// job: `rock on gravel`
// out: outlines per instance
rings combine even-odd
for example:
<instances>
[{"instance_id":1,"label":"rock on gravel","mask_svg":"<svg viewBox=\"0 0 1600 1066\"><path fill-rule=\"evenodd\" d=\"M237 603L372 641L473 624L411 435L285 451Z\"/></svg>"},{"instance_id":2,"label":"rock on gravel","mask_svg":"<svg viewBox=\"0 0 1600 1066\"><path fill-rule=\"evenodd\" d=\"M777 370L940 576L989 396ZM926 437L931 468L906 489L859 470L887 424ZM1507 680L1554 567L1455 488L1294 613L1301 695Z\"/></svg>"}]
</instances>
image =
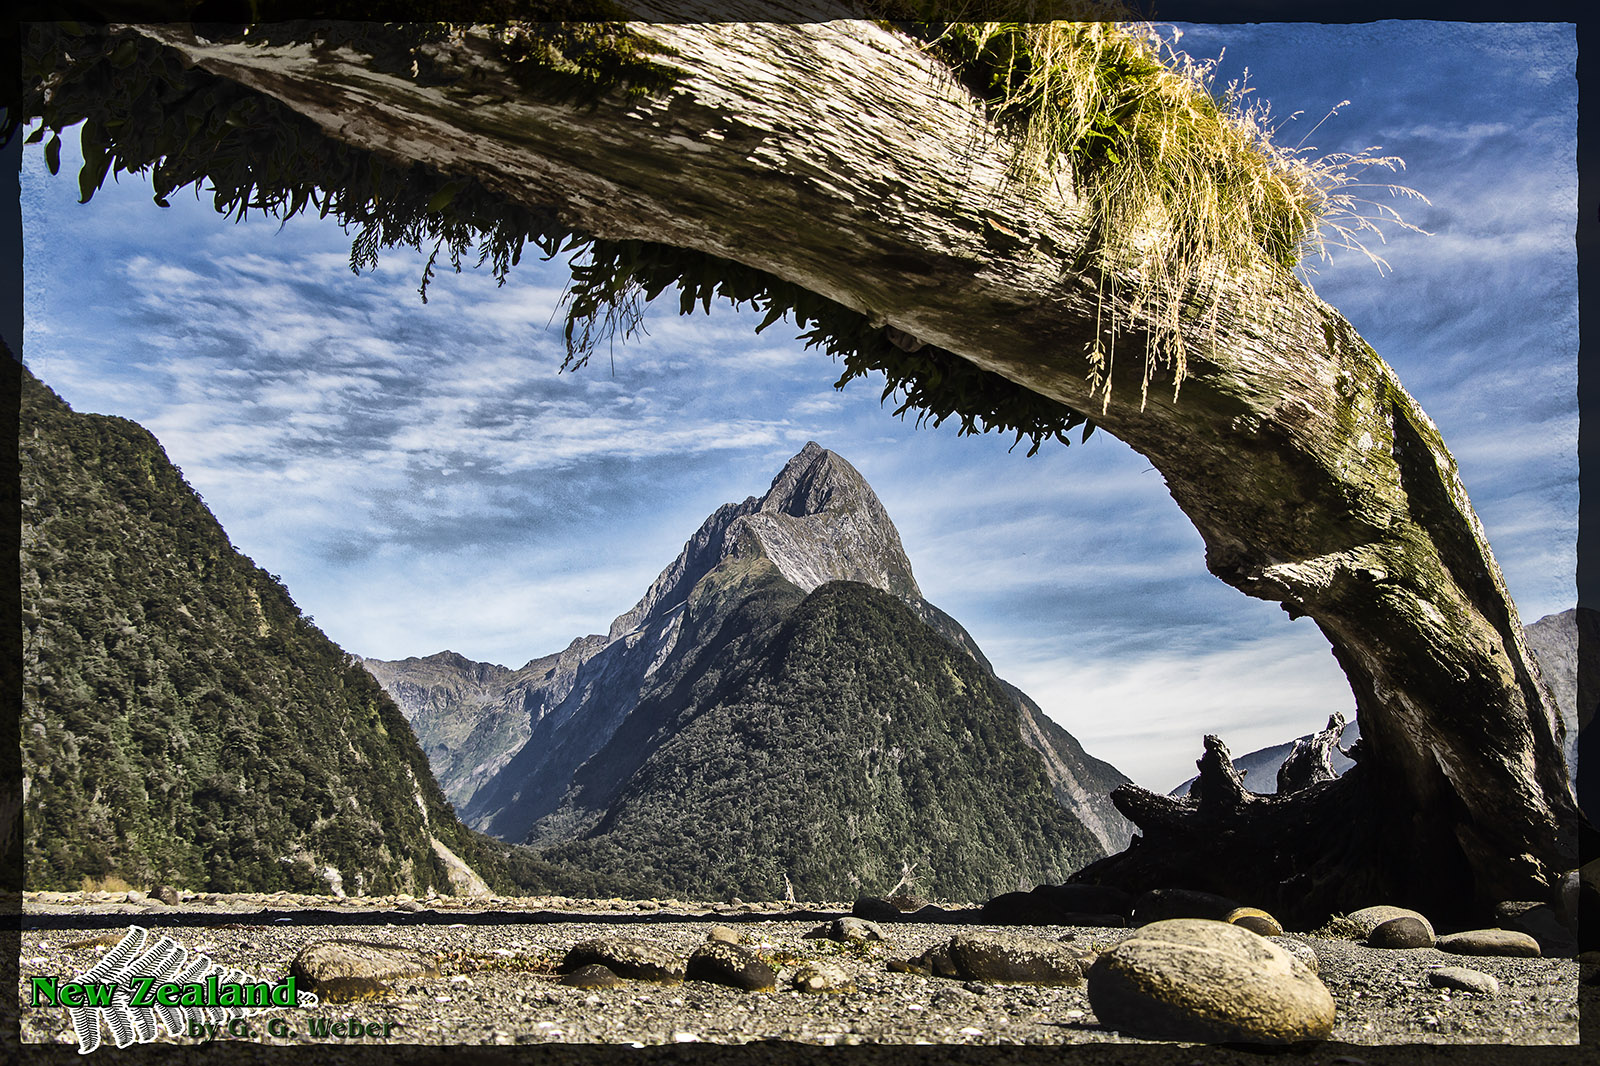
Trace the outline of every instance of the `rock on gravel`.
<instances>
[{"instance_id":1,"label":"rock on gravel","mask_svg":"<svg viewBox=\"0 0 1600 1066\"><path fill-rule=\"evenodd\" d=\"M895 922L900 920L902 912L895 904L886 899L875 897L860 897L853 903L851 916L875 922Z\"/></svg>"},{"instance_id":2,"label":"rock on gravel","mask_svg":"<svg viewBox=\"0 0 1600 1066\"><path fill-rule=\"evenodd\" d=\"M297 980L298 987L330 1002L346 1002L378 996L387 993L396 979L437 976L439 972L433 961L420 953L404 947L351 939L326 939L307 945L294 957L289 971Z\"/></svg>"},{"instance_id":3,"label":"rock on gravel","mask_svg":"<svg viewBox=\"0 0 1600 1066\"><path fill-rule=\"evenodd\" d=\"M698 947L688 958L685 975L689 980L704 981L741 989L747 991L767 991L776 987L777 972L754 951L740 945L713 940Z\"/></svg>"},{"instance_id":4,"label":"rock on gravel","mask_svg":"<svg viewBox=\"0 0 1600 1066\"><path fill-rule=\"evenodd\" d=\"M567 972L592 963L599 963L624 978L670 984L681 982L685 973L683 960L670 948L653 940L623 936L608 936L587 940L574 945L562 960L561 971Z\"/></svg>"},{"instance_id":5,"label":"rock on gravel","mask_svg":"<svg viewBox=\"0 0 1600 1066\"><path fill-rule=\"evenodd\" d=\"M959 975L967 980L1010 984L1077 985L1083 981L1083 972L1077 953L1063 942L1008 932L969 932L955 935L948 943L946 952Z\"/></svg>"},{"instance_id":6,"label":"rock on gravel","mask_svg":"<svg viewBox=\"0 0 1600 1066\"><path fill-rule=\"evenodd\" d=\"M1368 945L1375 948L1392 949L1407 949L1433 947L1435 943L1431 928L1426 921L1418 917L1402 915L1383 921L1371 930L1366 939Z\"/></svg>"},{"instance_id":7,"label":"rock on gravel","mask_svg":"<svg viewBox=\"0 0 1600 1066\"><path fill-rule=\"evenodd\" d=\"M843 967L835 963L824 960L811 960L800 964L793 975L792 982L795 988L803 992L814 993L846 991L854 991L855 985Z\"/></svg>"},{"instance_id":8,"label":"rock on gravel","mask_svg":"<svg viewBox=\"0 0 1600 1066\"><path fill-rule=\"evenodd\" d=\"M826 939L841 943L864 942L883 942L886 938L881 927L875 922L851 916L847 916L835 920L829 924L818 927L805 934L805 939Z\"/></svg>"},{"instance_id":9,"label":"rock on gravel","mask_svg":"<svg viewBox=\"0 0 1600 1066\"><path fill-rule=\"evenodd\" d=\"M1318 977L1279 946L1244 928L1218 921L1199 919L1173 919L1144 926L1099 959L1089 972L1088 997L1102 1025L1157 1039L1285 1044L1329 1038L1335 1021L1335 1001Z\"/></svg>"},{"instance_id":10,"label":"rock on gravel","mask_svg":"<svg viewBox=\"0 0 1600 1066\"><path fill-rule=\"evenodd\" d=\"M590 963L564 974L559 980L560 984L569 987L588 990L621 988L628 983L606 966L598 963Z\"/></svg>"},{"instance_id":11,"label":"rock on gravel","mask_svg":"<svg viewBox=\"0 0 1600 1066\"><path fill-rule=\"evenodd\" d=\"M1455 989L1480 993L1490 996L1497 996L1499 992L1499 984L1496 978L1491 975L1463 967L1445 967L1429 972L1428 981L1433 987Z\"/></svg>"},{"instance_id":12,"label":"rock on gravel","mask_svg":"<svg viewBox=\"0 0 1600 1066\"><path fill-rule=\"evenodd\" d=\"M1536 958L1541 954L1538 941L1528 934L1512 930L1496 929L1485 929L1460 932L1438 938L1436 946L1441 950L1452 954Z\"/></svg>"},{"instance_id":13,"label":"rock on gravel","mask_svg":"<svg viewBox=\"0 0 1600 1066\"><path fill-rule=\"evenodd\" d=\"M1407 917L1415 919L1423 923L1430 938L1434 937L1435 931L1427 918L1418 912L1407 908L1383 905L1377 905L1360 909L1344 917L1344 923L1349 925L1354 936L1359 939L1366 939L1378 926L1396 918Z\"/></svg>"},{"instance_id":14,"label":"rock on gravel","mask_svg":"<svg viewBox=\"0 0 1600 1066\"><path fill-rule=\"evenodd\" d=\"M1267 911L1252 907L1238 907L1227 914L1223 920L1269 938L1283 935L1284 931L1280 923Z\"/></svg>"}]
</instances>

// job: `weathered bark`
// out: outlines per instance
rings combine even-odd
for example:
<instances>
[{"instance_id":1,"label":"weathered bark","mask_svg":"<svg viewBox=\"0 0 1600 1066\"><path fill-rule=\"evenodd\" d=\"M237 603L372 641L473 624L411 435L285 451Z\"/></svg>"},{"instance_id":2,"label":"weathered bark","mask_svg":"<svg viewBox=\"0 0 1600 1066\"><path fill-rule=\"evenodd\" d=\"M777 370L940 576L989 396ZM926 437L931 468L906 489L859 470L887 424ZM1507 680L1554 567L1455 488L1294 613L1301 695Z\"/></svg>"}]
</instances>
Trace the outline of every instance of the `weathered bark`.
<instances>
[{"instance_id":1,"label":"weathered bark","mask_svg":"<svg viewBox=\"0 0 1600 1066\"><path fill-rule=\"evenodd\" d=\"M1394 898L1398 889L1387 873L1409 842L1389 829L1377 792L1369 787L1360 763L1341 778L1314 781L1290 793L1256 794L1248 791L1223 742L1207 735L1199 775L1187 796L1177 799L1125 784L1113 792L1113 802L1142 832L1127 851L1092 864L1077 875L1082 881L1133 883L1145 888L1180 887L1212 892L1269 909L1290 927L1309 928L1360 899Z\"/></svg>"},{"instance_id":2,"label":"weathered bark","mask_svg":"<svg viewBox=\"0 0 1600 1066\"><path fill-rule=\"evenodd\" d=\"M1276 782L1278 794L1286 794L1297 791L1315 783L1334 780L1338 776L1332 768L1331 755L1341 736L1346 724L1343 714L1331 714L1327 727L1318 733L1297 742L1278 772Z\"/></svg>"},{"instance_id":3,"label":"weathered bark","mask_svg":"<svg viewBox=\"0 0 1600 1066\"><path fill-rule=\"evenodd\" d=\"M373 71L354 51L206 43L177 25L139 29L212 72L280 99L336 138L392 158L475 178L511 200L554 208L566 223L602 237L647 239L732 259L796 283L1080 410L1148 457L1206 541L1208 569L1237 589L1316 619L1355 690L1366 754L1359 774L1284 797L1273 806L1341 801L1371 821L1359 831L1394 845L1364 858L1352 852L1348 886L1324 894L1330 906L1386 901L1440 908L1546 896L1557 873L1575 865L1574 808L1562 761L1559 726L1483 532L1435 426L1348 323L1292 277L1214 278L1232 297L1264 284L1268 299L1225 299L1215 348L1192 351L1180 397L1158 381L1140 404L1145 318L1123 303L1111 403L1103 410L1089 386L1087 353L1099 326L1088 217L1066 180L1023 185L1006 177L1010 156L974 99L912 42L870 22L637 26L677 54L660 60L681 74L672 90L643 100L614 94L590 106L543 101L507 76L490 45L475 36L432 48L435 61L462 77L444 86ZM1158 879L1148 854L1107 880Z\"/></svg>"}]
</instances>

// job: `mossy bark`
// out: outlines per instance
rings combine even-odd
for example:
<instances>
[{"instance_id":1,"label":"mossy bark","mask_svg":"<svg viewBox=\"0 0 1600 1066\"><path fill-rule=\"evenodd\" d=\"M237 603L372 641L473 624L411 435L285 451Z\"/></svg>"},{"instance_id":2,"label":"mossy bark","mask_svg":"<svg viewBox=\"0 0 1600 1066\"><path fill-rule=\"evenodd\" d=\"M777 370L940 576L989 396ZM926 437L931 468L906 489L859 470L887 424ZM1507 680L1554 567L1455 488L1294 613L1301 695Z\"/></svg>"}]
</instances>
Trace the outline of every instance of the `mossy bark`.
<instances>
[{"instance_id":1,"label":"mossy bark","mask_svg":"<svg viewBox=\"0 0 1600 1066\"><path fill-rule=\"evenodd\" d=\"M1295 279L1264 265L1259 277L1212 277L1225 293L1213 345L1192 348L1180 396L1159 375L1141 403L1147 317L1126 299L1139 279L1113 276L1114 290L1102 284L1085 209L1065 178L1026 183L1007 177L1012 155L971 96L914 43L870 21L813 24L648 25L642 33L674 50L659 60L678 76L672 89L640 98L619 91L587 103L563 103L510 76L488 41L474 34L427 47L436 69L453 75L428 84L377 70L353 51L201 42L180 26L141 29L211 72L279 98L334 137L390 158L476 179L508 199L554 209L566 224L601 237L644 239L713 254L779 276L1084 412L1149 458L1206 541L1208 569L1233 587L1317 620L1354 689L1367 750L1355 780L1305 791L1343 796L1364 821L1350 836L1348 889L1323 893L1328 907L1393 901L1452 908L1546 896L1555 874L1575 866L1575 810L1563 765L1560 728L1483 532L1435 426L1348 323ZM1107 861L1102 880L1181 883L1185 871L1155 864L1145 848L1138 864ZM1092 391L1090 354L1116 316L1110 403Z\"/></svg>"}]
</instances>

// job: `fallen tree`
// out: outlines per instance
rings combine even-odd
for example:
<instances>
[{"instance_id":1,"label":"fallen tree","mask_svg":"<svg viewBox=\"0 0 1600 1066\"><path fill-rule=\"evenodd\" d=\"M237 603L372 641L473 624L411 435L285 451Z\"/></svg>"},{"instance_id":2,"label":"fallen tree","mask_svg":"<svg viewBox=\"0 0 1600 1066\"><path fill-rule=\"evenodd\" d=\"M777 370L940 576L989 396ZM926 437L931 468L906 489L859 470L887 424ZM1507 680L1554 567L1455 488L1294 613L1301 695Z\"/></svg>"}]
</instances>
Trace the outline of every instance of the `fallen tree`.
<instances>
[{"instance_id":1,"label":"fallen tree","mask_svg":"<svg viewBox=\"0 0 1600 1066\"><path fill-rule=\"evenodd\" d=\"M1152 298L1138 261L1106 254L1107 229L1080 182L1019 180L1013 136L934 48L886 24L854 20L805 23L631 24L627 27L439 28L406 36L336 27L111 26L106 32L33 30L25 51L42 73L29 107L55 131L86 116L84 197L114 170L152 166L158 194L206 177L217 186L218 209L320 210L358 223L357 260L396 240L435 244L453 259L475 238L500 270L514 262L526 237L553 254L575 233L598 241L580 288L596 317L626 313L626 297L681 284L686 302L724 297L793 315L852 370L886 369L913 407L1043 437L1092 422L1146 455L1206 542L1208 569L1231 586L1316 620L1352 685L1363 732L1362 759L1347 776L1258 804L1242 794L1151 830L1163 846L1138 845L1080 875L1133 888L1174 885L1227 891L1300 919L1373 902L1405 903L1442 916L1482 912L1497 900L1547 898L1560 874L1577 865L1575 809L1562 760L1561 727L1486 539L1436 427L1352 327L1271 256L1245 268L1200 264L1171 298ZM1223 838L1229 855L1271 854L1271 861L1194 864ZM1119 803L1137 822L1157 809L1133 791ZM940 390L963 377L964 401Z\"/></svg>"}]
</instances>

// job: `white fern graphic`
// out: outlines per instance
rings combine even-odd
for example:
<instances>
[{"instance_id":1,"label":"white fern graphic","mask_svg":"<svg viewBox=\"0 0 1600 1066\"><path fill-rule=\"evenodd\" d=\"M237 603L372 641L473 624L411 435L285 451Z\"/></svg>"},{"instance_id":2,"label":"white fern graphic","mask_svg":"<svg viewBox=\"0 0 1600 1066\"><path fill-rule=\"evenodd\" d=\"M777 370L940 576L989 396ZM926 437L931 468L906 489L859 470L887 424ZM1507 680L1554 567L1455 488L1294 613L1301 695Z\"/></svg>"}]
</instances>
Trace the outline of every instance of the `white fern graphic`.
<instances>
[{"instance_id":1,"label":"white fern graphic","mask_svg":"<svg viewBox=\"0 0 1600 1066\"><path fill-rule=\"evenodd\" d=\"M216 975L219 985L260 983L244 971L219 967L203 954L190 957L187 949L166 935L145 951L147 929L132 925L123 939L90 969L76 978L81 985L108 984L113 990L109 1003L96 1006L68 1006L68 1013L79 1042L79 1054L89 1054L102 1044L102 1020L118 1048L155 1040L161 1028L174 1037L187 1034L189 1021L219 1025L276 1008L272 1007L151 1005L132 1006L134 981L139 978L151 978L155 987L169 982L183 985L204 983L208 976ZM319 998L311 992L297 992L297 1007L316 1007Z\"/></svg>"}]
</instances>

